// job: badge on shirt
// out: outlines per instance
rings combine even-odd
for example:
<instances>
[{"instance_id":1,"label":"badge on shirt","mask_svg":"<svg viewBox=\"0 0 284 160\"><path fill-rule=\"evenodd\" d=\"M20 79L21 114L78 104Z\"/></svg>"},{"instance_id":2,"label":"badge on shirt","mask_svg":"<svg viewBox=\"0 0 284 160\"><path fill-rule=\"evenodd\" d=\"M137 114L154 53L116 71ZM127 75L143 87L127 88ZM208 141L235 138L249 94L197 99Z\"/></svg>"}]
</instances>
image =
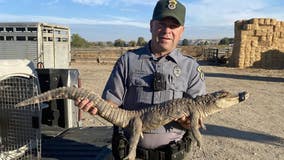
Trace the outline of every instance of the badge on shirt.
<instances>
[{"instance_id":1,"label":"badge on shirt","mask_svg":"<svg viewBox=\"0 0 284 160\"><path fill-rule=\"evenodd\" d=\"M179 66L175 66L173 70L173 74L177 77L179 77L181 74L181 68Z\"/></svg>"},{"instance_id":2,"label":"badge on shirt","mask_svg":"<svg viewBox=\"0 0 284 160\"><path fill-rule=\"evenodd\" d=\"M201 81L202 80L206 79L205 78L204 73L201 68L202 67L198 66L197 70L199 73Z\"/></svg>"},{"instance_id":3,"label":"badge on shirt","mask_svg":"<svg viewBox=\"0 0 284 160\"><path fill-rule=\"evenodd\" d=\"M168 8L172 10L176 8L177 3L176 0L169 0Z\"/></svg>"}]
</instances>

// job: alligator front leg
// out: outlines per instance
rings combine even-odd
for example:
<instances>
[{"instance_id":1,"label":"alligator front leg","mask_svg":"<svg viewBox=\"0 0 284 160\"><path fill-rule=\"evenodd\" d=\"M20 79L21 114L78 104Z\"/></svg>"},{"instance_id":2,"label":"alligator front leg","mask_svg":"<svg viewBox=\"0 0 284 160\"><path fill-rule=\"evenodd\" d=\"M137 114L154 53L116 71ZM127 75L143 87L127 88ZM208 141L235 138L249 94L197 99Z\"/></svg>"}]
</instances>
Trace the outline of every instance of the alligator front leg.
<instances>
[{"instance_id":1,"label":"alligator front leg","mask_svg":"<svg viewBox=\"0 0 284 160\"><path fill-rule=\"evenodd\" d=\"M131 133L130 141L129 152L128 156L123 159L125 160L135 160L136 155L136 151L140 136L142 133L142 121L140 117L135 117L134 119L130 121L129 127L132 128Z\"/></svg>"}]
</instances>

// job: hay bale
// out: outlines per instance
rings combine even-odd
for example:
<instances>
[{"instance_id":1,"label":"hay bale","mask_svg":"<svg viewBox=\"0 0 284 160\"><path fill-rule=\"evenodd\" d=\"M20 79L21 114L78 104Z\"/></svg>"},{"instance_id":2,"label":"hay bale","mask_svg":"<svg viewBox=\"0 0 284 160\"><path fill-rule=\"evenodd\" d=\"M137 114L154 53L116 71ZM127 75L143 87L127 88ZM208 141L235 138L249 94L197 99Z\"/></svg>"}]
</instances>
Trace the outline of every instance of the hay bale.
<instances>
[{"instance_id":1,"label":"hay bale","mask_svg":"<svg viewBox=\"0 0 284 160\"><path fill-rule=\"evenodd\" d=\"M267 68L272 67L270 68L281 67L284 62L284 57L283 59L284 51L284 22L278 21L276 19L268 18L255 18L248 20L241 20L235 21L235 44L233 48L233 53L229 60L229 65L242 68L246 67L250 67L254 66Z\"/></svg>"}]
</instances>

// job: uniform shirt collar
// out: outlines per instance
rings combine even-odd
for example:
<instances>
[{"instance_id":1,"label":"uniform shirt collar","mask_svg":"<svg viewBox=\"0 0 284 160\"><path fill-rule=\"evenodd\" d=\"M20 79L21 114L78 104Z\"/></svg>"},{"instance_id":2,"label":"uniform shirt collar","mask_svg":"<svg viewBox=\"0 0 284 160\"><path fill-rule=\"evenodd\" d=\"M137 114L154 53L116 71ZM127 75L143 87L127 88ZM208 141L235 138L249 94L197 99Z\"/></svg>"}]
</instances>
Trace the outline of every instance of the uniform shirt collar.
<instances>
[{"instance_id":1,"label":"uniform shirt collar","mask_svg":"<svg viewBox=\"0 0 284 160\"><path fill-rule=\"evenodd\" d=\"M148 44L144 46L142 52L144 53L140 54L139 60L140 59L149 59L153 57L150 47L150 42L148 42Z\"/></svg>"},{"instance_id":2,"label":"uniform shirt collar","mask_svg":"<svg viewBox=\"0 0 284 160\"><path fill-rule=\"evenodd\" d=\"M152 52L150 48L150 40L147 45L144 48L144 54L141 54L140 59L155 59L153 60L157 59ZM166 59L174 62L177 63L179 62L178 59L180 55L179 49L174 49L172 52L165 57Z\"/></svg>"},{"instance_id":3,"label":"uniform shirt collar","mask_svg":"<svg viewBox=\"0 0 284 160\"><path fill-rule=\"evenodd\" d=\"M178 60L180 55L179 49L175 48L177 49L175 49L166 57L168 60L172 60L173 62L177 63L180 61Z\"/></svg>"}]
</instances>

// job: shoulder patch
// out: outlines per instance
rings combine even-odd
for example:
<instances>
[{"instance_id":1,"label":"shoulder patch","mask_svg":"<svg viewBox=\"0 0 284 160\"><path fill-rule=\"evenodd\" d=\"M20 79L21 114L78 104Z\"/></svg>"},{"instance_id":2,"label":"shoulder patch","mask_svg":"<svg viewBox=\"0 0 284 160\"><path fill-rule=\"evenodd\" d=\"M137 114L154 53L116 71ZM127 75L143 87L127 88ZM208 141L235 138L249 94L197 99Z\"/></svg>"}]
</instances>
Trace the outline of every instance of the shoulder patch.
<instances>
[{"instance_id":1,"label":"shoulder patch","mask_svg":"<svg viewBox=\"0 0 284 160\"><path fill-rule=\"evenodd\" d=\"M197 72L199 73L200 79L204 81L205 79L204 73L199 65L197 68Z\"/></svg>"}]
</instances>

